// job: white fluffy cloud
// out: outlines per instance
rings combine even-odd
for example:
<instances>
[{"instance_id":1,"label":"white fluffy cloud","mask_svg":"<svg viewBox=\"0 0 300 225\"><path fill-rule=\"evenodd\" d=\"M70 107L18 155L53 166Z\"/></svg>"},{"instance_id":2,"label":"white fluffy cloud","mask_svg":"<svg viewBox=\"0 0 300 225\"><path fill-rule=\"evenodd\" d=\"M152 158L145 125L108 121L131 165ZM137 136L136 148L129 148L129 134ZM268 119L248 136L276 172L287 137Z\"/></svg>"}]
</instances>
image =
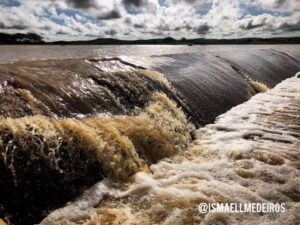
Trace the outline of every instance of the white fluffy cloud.
<instances>
[{"instance_id":1,"label":"white fluffy cloud","mask_svg":"<svg viewBox=\"0 0 300 225\"><path fill-rule=\"evenodd\" d=\"M199 37L214 38L266 37L277 36L300 36L300 0L294 0L179 0L42 0L15 0L11 1L5 0L0 0L0 32L34 32L40 34L47 40L66 40L93 39L99 37L114 37L124 39L135 39L158 38L170 36L177 38L195 38Z\"/></svg>"}]
</instances>

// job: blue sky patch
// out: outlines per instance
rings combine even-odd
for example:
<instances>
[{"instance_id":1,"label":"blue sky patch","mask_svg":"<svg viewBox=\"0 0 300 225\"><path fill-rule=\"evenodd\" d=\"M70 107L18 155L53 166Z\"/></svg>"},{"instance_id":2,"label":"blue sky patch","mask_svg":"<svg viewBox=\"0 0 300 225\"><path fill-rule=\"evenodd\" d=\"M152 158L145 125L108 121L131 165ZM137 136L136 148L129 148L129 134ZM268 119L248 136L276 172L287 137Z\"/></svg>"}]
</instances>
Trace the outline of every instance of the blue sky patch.
<instances>
[{"instance_id":1,"label":"blue sky patch","mask_svg":"<svg viewBox=\"0 0 300 225\"><path fill-rule=\"evenodd\" d=\"M248 15L255 16L257 16L263 14L269 14L276 17L287 17L292 15L292 12L286 11L280 10L282 11L276 10L271 10L259 8L254 6L248 5L241 3L240 6L244 11L244 15L243 13L242 18Z\"/></svg>"},{"instance_id":2,"label":"blue sky patch","mask_svg":"<svg viewBox=\"0 0 300 225\"><path fill-rule=\"evenodd\" d=\"M21 4L19 0L0 0L0 6L9 7L19 7Z\"/></svg>"},{"instance_id":3,"label":"blue sky patch","mask_svg":"<svg viewBox=\"0 0 300 225\"><path fill-rule=\"evenodd\" d=\"M211 2L207 2L207 1L205 2L201 5L196 8L196 12L197 14L203 16L201 15L205 15L211 10L213 3Z\"/></svg>"}]
</instances>

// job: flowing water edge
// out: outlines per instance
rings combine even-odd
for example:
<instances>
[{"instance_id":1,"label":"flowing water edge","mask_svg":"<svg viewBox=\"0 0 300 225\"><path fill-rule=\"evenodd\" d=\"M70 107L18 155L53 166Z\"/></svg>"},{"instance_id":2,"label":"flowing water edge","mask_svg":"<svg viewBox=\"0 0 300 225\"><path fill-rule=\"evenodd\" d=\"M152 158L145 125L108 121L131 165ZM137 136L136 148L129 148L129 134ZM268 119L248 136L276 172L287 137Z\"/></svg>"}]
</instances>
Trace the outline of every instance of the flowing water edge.
<instances>
[{"instance_id":1,"label":"flowing water edge","mask_svg":"<svg viewBox=\"0 0 300 225\"><path fill-rule=\"evenodd\" d=\"M224 50L205 51L151 56L151 55L124 57L53 59L4 63L0 65L0 182L2 188L0 195L0 217L9 224L68 224L250 224L255 220L259 224L268 224L272 218L281 223L296 224L299 207L299 104L299 78L292 76L300 70L300 57L296 46L292 49L240 49L240 51ZM197 205L202 202L267 202L287 202L287 213L277 215L235 214L198 214Z\"/></svg>"}]
</instances>

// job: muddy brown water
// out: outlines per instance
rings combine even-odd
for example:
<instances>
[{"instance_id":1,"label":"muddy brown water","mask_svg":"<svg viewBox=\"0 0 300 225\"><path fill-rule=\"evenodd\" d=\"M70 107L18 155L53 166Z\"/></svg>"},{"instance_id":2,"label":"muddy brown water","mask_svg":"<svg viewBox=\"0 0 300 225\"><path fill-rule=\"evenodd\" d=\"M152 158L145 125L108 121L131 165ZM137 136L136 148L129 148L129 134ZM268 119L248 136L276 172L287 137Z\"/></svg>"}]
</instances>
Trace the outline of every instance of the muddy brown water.
<instances>
[{"instance_id":1,"label":"muddy brown water","mask_svg":"<svg viewBox=\"0 0 300 225\"><path fill-rule=\"evenodd\" d=\"M211 48L197 47L187 53L182 53L187 46L171 48L155 56L144 54L142 58L137 56L100 60L93 53L87 58L86 51L73 56L76 51L70 53L70 59L60 59L68 54L58 51L49 57L43 56L44 60L12 62L10 54L6 54L0 66L0 169L0 183L2 187L0 217L13 224L28 224L37 223L51 211L77 196L94 183L104 178L122 182L138 171L149 170L149 165L185 149L195 137L195 129L211 122L218 116L234 106L246 101L263 89L256 87L261 84L268 88L293 75L300 70L299 56L295 48L279 47L275 50L270 48L242 47L237 51L237 47ZM40 54L33 51L37 46L28 48L28 59L36 59ZM24 52L18 59L23 60ZM13 49L15 46L1 48ZM121 46L120 52L125 51Z\"/></svg>"}]
</instances>

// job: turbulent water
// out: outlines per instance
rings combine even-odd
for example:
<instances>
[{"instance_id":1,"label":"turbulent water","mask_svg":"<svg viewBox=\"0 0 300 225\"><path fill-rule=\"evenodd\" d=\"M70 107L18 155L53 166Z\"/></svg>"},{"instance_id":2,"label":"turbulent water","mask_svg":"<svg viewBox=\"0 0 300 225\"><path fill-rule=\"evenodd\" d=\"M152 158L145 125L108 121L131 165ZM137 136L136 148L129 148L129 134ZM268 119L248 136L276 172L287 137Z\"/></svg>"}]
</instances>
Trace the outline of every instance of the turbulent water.
<instances>
[{"instance_id":1,"label":"turbulent water","mask_svg":"<svg viewBox=\"0 0 300 225\"><path fill-rule=\"evenodd\" d=\"M43 225L54 224L82 224L86 225L97 224L161 224L165 225L220 224L275 224L286 224L293 225L299 223L300 171L300 142L299 138L300 120L299 116L300 106L300 78L293 77L285 81L269 92L255 96L249 101L234 108L217 118L216 122L199 130L199 138L185 151L181 151L175 156L168 158L150 166L151 173L140 172L133 176L132 183L128 183L119 188L108 182L101 182L95 185L76 201L70 205L56 211L43 221ZM197 205L204 202L240 203L245 202L276 202L285 203L286 212L280 213L213 213L200 214Z\"/></svg>"},{"instance_id":2,"label":"turbulent water","mask_svg":"<svg viewBox=\"0 0 300 225\"><path fill-rule=\"evenodd\" d=\"M79 202L84 209L84 219L89 218L89 210L95 210L92 206L99 204L104 206L116 203L119 207L119 202L109 198L100 202L103 193L108 193L107 183L119 189L108 188L117 192L127 187L126 183L134 178L139 191L147 193L150 189L160 185L159 177L150 177L149 173L158 171L159 176L176 180L171 173L178 169L160 167L156 170L156 166L167 163L173 157L194 159L195 149L189 145L209 146L205 140L214 137L211 133L206 137L200 129L200 136L196 129L214 121L216 117L233 107L248 100L257 93L264 92L300 70L300 57L295 49L279 50L253 48L233 53L231 49L164 55L159 56L96 58L32 61L0 64L0 184L2 188L0 195L0 218L12 224L29 224L38 223L52 211L78 196L95 183L104 181L91 190L92 194L86 197L93 201ZM136 217L129 211L143 206L133 199L137 197L134 190L132 197L128 188L124 203L132 205L125 211L117 209L109 209L104 217L114 217L114 213ZM153 203L161 204L165 209L176 214L176 204L190 206L174 199L174 205L146 198L145 209ZM59 219L74 217L77 223L82 212L71 204L71 210L67 207ZM200 170L188 172L193 180L194 175L199 178L213 176L202 168L202 161L195 158ZM220 153L207 147L206 154L207 158L219 157ZM179 172L194 166L192 162L186 161L178 170L178 178L182 177ZM184 186L178 195L190 201L188 196L194 194L186 192ZM256 152L257 158L269 158L262 150ZM238 149L232 155L233 159L241 157ZM223 161L219 161L214 167L222 170ZM218 193L218 189L207 187L207 192ZM155 223L146 214L145 220L150 224ZM293 138L299 138L296 125ZM173 221L168 215L160 215L168 221ZM256 108L248 103L244 108ZM170 180L170 190L175 188ZM239 117L232 117L234 121L239 121ZM165 211L158 207L157 213ZM255 138L250 133L248 140ZM233 135L224 128L228 136ZM279 157L274 153L274 157L274 161ZM295 108L300 102L294 102ZM258 134L259 139L265 134ZM287 112L291 111L287 105ZM210 128L203 128L212 132ZM221 131L217 130L217 137ZM285 162L283 155L281 162ZM286 144L290 142L281 141Z\"/></svg>"}]
</instances>

